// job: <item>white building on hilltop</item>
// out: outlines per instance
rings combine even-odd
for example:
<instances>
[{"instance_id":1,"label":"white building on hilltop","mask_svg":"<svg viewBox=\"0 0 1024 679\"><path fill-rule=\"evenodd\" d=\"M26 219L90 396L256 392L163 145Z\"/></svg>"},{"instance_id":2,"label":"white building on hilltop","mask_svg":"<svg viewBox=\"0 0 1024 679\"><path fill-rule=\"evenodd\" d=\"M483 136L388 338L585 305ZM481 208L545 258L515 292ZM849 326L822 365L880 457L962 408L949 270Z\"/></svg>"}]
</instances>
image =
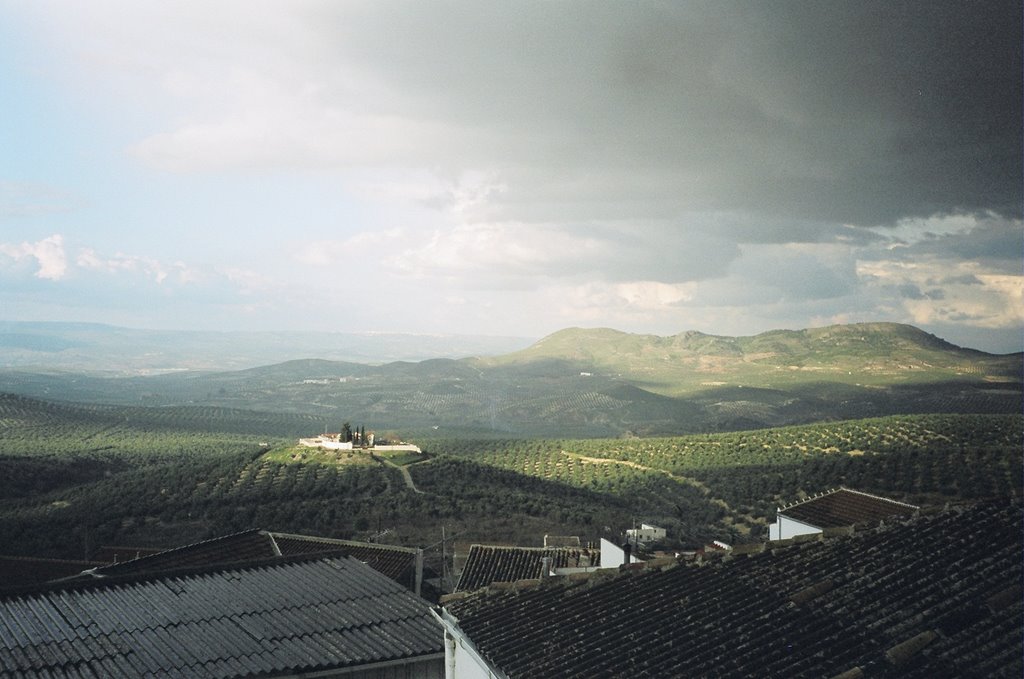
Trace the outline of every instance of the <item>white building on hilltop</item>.
<instances>
[{"instance_id":1,"label":"white building on hilltop","mask_svg":"<svg viewBox=\"0 0 1024 679\"><path fill-rule=\"evenodd\" d=\"M298 443L302 446L314 448L321 448L331 450L353 450L353 445L352 441L341 441L341 433L326 433L317 437L309 438L300 438Z\"/></svg>"}]
</instances>

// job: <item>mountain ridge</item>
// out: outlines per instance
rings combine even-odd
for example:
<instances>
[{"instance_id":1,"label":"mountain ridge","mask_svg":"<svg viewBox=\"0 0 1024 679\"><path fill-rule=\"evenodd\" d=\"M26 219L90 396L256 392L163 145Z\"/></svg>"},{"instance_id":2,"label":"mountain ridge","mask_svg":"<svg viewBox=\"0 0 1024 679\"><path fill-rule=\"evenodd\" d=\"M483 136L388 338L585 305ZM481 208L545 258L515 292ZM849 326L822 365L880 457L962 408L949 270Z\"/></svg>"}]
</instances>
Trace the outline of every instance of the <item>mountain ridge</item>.
<instances>
[{"instance_id":1,"label":"mountain ridge","mask_svg":"<svg viewBox=\"0 0 1024 679\"><path fill-rule=\"evenodd\" d=\"M793 382L811 374L845 383L878 383L930 378L957 379L982 372L991 380L1019 378L1022 354L992 354L958 346L908 324L876 322L826 326L801 330L773 330L749 336L733 337L689 331L670 336L631 334L606 328L568 328L557 332L518 352L478 360L484 366L506 366L534 361L565 360L588 372L611 373L644 381L651 390L675 396L711 382L734 382L762 386Z\"/></svg>"},{"instance_id":2,"label":"mountain ridge","mask_svg":"<svg viewBox=\"0 0 1024 679\"><path fill-rule=\"evenodd\" d=\"M1024 354L997 355L959 347L910 325L878 323L829 326L798 331L777 330L738 339L689 331L668 337L636 335L607 328L568 328L544 338L524 349L499 356L397 361L376 365L318 359L301 359L235 371L181 371L152 376L104 377L59 371L0 370L0 390L37 398L130 405L218 407L322 417L334 427L347 420L375 428L411 431L486 431L513 436L577 436L662 435L743 429L898 414L927 413L1004 413L1021 411Z\"/></svg>"}]
</instances>

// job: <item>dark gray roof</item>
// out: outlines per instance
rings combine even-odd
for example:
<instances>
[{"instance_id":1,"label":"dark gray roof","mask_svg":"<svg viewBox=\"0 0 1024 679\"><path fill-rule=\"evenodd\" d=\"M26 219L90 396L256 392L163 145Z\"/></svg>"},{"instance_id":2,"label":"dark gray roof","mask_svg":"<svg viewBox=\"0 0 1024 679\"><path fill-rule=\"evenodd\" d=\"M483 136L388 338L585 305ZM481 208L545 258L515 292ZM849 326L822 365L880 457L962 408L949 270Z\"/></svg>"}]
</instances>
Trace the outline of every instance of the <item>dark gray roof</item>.
<instances>
[{"instance_id":1,"label":"dark gray roof","mask_svg":"<svg viewBox=\"0 0 1024 679\"><path fill-rule=\"evenodd\" d=\"M871 523L897 516L910 516L918 510L916 506L846 488L838 488L805 500L788 505L779 509L778 513L785 516L818 528L836 528Z\"/></svg>"},{"instance_id":2,"label":"dark gray roof","mask_svg":"<svg viewBox=\"0 0 1024 679\"><path fill-rule=\"evenodd\" d=\"M311 558L211 571L172 573L141 579L107 579L0 596L0 675L26 677L108 677L177 676L228 677L267 676L353 667L380 662L429 658L443 652L441 630L429 613L428 604L398 584L352 557Z\"/></svg>"},{"instance_id":3,"label":"dark gray roof","mask_svg":"<svg viewBox=\"0 0 1024 679\"><path fill-rule=\"evenodd\" d=\"M412 589L415 585L416 549L396 546L273 532L254 529L211 539L92 569L91 575L106 576L151 573L170 570L237 564L280 556L295 556L314 553L353 556L380 572Z\"/></svg>"},{"instance_id":4,"label":"dark gray roof","mask_svg":"<svg viewBox=\"0 0 1024 679\"><path fill-rule=\"evenodd\" d=\"M645 677L690 676L833 677L858 667L864 676L930 679L939 676L1022 677L1022 525L1019 501L961 507L842 537L759 546L763 551L718 559L692 566L672 562L660 569L637 564L611 576L546 580L457 596L446 603L441 617L464 633L480 654L509 677Z\"/></svg>"},{"instance_id":5,"label":"dark gray roof","mask_svg":"<svg viewBox=\"0 0 1024 679\"><path fill-rule=\"evenodd\" d=\"M544 577L544 558L549 559L550 568L574 568L585 566L597 565L600 551L581 548L557 547L536 548L505 546L493 546L474 544L471 548L455 591L472 591L496 582L507 582Z\"/></svg>"}]
</instances>

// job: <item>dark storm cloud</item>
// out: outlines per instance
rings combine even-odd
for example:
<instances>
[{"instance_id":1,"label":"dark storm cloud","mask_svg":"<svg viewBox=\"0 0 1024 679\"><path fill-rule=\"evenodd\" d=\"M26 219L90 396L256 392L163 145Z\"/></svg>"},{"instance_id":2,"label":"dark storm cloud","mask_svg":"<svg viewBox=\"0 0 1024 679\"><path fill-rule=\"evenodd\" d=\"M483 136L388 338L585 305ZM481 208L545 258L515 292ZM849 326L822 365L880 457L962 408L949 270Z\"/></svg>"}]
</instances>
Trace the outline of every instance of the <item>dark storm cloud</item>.
<instances>
[{"instance_id":1,"label":"dark storm cloud","mask_svg":"<svg viewBox=\"0 0 1024 679\"><path fill-rule=\"evenodd\" d=\"M1008 272L1019 273L1021 258L1024 253L1024 233L1019 222L991 219L980 222L976 227L966 232L940 235L923 239L909 248L909 255L935 255L958 259L983 260Z\"/></svg>"},{"instance_id":2,"label":"dark storm cloud","mask_svg":"<svg viewBox=\"0 0 1024 679\"><path fill-rule=\"evenodd\" d=\"M14 32L35 43L31 82L61 90L61 97L15 97L8 102L16 136L37 140L63 139L97 167L77 174L63 156L9 154L14 173L0 177L0 218L17 231L0 238L0 277L26 279L55 308L58 282L71 305L113 294L136 305L123 316L163 326L169 308L186 308L204 325L218 323L233 298L237 322L281 325L311 308L343 329L348 301L358 296L387 325L429 331L542 335L568 325L596 325L668 335L689 328L726 334L874 319L914 323L947 338L998 338L983 346L1018 346L1024 310L1021 144L1021 3L1017 2L843 1L459 2L297 0L289 3L216 2L141 3L123 0L94 4L36 0L4 12ZM59 213L44 185L94 206ZM89 233L91 238L63 259L61 237ZM116 196L99 186L152 187ZM20 307L38 318L27 292ZM16 54L20 44L3 45L0 56Z\"/></svg>"},{"instance_id":3,"label":"dark storm cloud","mask_svg":"<svg viewBox=\"0 0 1024 679\"><path fill-rule=\"evenodd\" d=\"M681 210L742 212L816 222L879 225L910 216L982 211L1017 214L1021 198L1021 12L1019 2L690 3L634 6L621 3L528 3L515 5L400 3L323 19L334 50L387 84L387 94L359 102L360 107L456 124L473 143L449 148L438 164L492 164L507 182L507 191L490 203L491 216L540 221L674 215Z\"/></svg>"}]
</instances>

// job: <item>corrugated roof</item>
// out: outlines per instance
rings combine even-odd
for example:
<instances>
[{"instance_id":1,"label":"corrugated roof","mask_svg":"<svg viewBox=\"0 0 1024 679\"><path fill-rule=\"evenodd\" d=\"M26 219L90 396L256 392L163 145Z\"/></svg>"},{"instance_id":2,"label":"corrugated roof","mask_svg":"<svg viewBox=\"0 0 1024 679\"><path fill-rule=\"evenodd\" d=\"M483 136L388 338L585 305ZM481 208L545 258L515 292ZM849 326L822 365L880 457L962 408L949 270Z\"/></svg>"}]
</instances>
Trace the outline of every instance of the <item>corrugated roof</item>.
<instances>
[{"instance_id":1,"label":"corrugated roof","mask_svg":"<svg viewBox=\"0 0 1024 679\"><path fill-rule=\"evenodd\" d=\"M872 677L929 678L939 676L1021 677L1024 634L1021 600L1001 593L1018 592L1022 576L1021 503L983 504L816 542L777 543L761 553L715 559L702 565L673 564L665 569L644 568L583 580L549 579L534 587L478 592L447 603L442 615L464 632L478 651L510 678L547 676L570 677L756 676L761 677L834 676L860 666ZM939 632L927 645L908 643L931 631ZM891 649L900 648L897 666Z\"/></svg>"},{"instance_id":2,"label":"corrugated roof","mask_svg":"<svg viewBox=\"0 0 1024 679\"><path fill-rule=\"evenodd\" d=\"M543 572L543 560L548 557L552 568L573 568L588 565L598 566L598 551L578 548L538 548L503 546L492 546L475 544L470 547L468 556L455 591L472 591L496 582L511 582L519 580L540 578L546 576Z\"/></svg>"},{"instance_id":3,"label":"corrugated roof","mask_svg":"<svg viewBox=\"0 0 1024 679\"><path fill-rule=\"evenodd\" d=\"M888 518L899 516L908 516L920 509L915 506L862 492L844 488L840 488L779 509L778 513L785 516L818 528L837 528L879 521Z\"/></svg>"},{"instance_id":4,"label":"corrugated roof","mask_svg":"<svg viewBox=\"0 0 1024 679\"><path fill-rule=\"evenodd\" d=\"M242 563L279 556L288 556L319 553L328 553L355 557L396 581L413 588L415 584L416 549L404 547L272 532L255 529L196 543L146 556L93 569L92 573L99 576L109 576L159 572L177 569Z\"/></svg>"},{"instance_id":5,"label":"corrugated roof","mask_svg":"<svg viewBox=\"0 0 1024 679\"><path fill-rule=\"evenodd\" d=\"M210 571L186 572L134 579L113 578L0 597L0 668L5 676L40 677L115 677L164 676L247 677L318 671L406 659L425 659L443 652L441 631L430 615L427 603L398 584L352 557L316 558Z\"/></svg>"}]
</instances>

